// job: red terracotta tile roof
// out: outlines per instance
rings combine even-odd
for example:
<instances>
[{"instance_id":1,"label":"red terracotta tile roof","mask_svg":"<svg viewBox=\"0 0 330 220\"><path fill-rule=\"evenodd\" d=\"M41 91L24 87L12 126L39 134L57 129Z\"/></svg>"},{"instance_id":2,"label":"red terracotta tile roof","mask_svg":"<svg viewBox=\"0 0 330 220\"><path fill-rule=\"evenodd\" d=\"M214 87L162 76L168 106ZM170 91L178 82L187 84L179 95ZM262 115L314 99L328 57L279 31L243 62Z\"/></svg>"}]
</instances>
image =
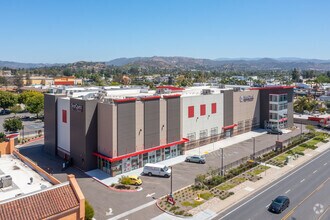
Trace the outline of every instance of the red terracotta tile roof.
<instances>
[{"instance_id":1,"label":"red terracotta tile roof","mask_svg":"<svg viewBox=\"0 0 330 220\"><path fill-rule=\"evenodd\" d=\"M13 220L22 220L20 219L28 220L43 219L63 212L79 206L78 200L72 188L69 183L64 183L59 186L55 186L51 188L35 193L21 197L19 197L9 200L0 202L0 219Z\"/></svg>"}]
</instances>

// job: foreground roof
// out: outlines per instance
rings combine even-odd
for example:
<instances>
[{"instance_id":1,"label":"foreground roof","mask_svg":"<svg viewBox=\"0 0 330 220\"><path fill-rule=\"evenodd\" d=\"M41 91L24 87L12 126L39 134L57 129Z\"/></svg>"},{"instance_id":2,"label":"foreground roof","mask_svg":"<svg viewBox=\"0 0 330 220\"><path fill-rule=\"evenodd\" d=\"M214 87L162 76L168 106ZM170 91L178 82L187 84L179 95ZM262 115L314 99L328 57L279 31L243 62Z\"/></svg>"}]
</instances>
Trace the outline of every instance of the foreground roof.
<instances>
[{"instance_id":1,"label":"foreground roof","mask_svg":"<svg viewBox=\"0 0 330 220\"><path fill-rule=\"evenodd\" d=\"M26 220L42 219L56 215L71 209L79 207L79 203L78 199L75 194L74 189L70 186L69 182L66 182L47 189L11 199L0 202L0 219L13 220L25 219Z\"/></svg>"}]
</instances>

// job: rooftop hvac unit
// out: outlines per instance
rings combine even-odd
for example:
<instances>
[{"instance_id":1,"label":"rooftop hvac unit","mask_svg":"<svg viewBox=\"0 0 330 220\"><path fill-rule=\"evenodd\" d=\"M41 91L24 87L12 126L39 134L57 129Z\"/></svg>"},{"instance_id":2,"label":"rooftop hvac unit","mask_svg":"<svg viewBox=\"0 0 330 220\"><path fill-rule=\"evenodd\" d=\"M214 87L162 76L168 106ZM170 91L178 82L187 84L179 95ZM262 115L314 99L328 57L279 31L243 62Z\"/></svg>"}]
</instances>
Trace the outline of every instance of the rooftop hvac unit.
<instances>
[{"instance_id":1,"label":"rooftop hvac unit","mask_svg":"<svg viewBox=\"0 0 330 220\"><path fill-rule=\"evenodd\" d=\"M0 182L0 188L4 188L12 186L12 177L10 175L6 175L8 176L1 177Z\"/></svg>"},{"instance_id":2,"label":"rooftop hvac unit","mask_svg":"<svg viewBox=\"0 0 330 220\"><path fill-rule=\"evenodd\" d=\"M211 94L211 90L209 89L203 89L202 92L203 95L207 95Z\"/></svg>"}]
</instances>

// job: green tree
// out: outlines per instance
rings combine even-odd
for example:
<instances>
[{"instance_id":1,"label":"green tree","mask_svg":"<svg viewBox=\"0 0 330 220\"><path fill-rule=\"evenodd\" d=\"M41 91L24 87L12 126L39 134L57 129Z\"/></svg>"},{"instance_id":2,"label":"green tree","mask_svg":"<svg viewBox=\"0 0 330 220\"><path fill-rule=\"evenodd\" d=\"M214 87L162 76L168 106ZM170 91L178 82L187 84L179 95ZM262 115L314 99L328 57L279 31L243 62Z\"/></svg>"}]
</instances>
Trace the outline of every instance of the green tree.
<instances>
[{"instance_id":1,"label":"green tree","mask_svg":"<svg viewBox=\"0 0 330 220\"><path fill-rule=\"evenodd\" d=\"M300 78L300 74L298 70L295 68L294 68L292 72L292 81L297 82L299 82Z\"/></svg>"},{"instance_id":2,"label":"green tree","mask_svg":"<svg viewBox=\"0 0 330 220\"><path fill-rule=\"evenodd\" d=\"M306 125L306 129L309 130L310 133L314 133L315 131L315 127L312 125Z\"/></svg>"},{"instance_id":3,"label":"green tree","mask_svg":"<svg viewBox=\"0 0 330 220\"><path fill-rule=\"evenodd\" d=\"M22 110L21 106L18 104L15 105L11 107L10 108L11 113L14 113L16 116L16 114L21 112Z\"/></svg>"},{"instance_id":4,"label":"green tree","mask_svg":"<svg viewBox=\"0 0 330 220\"><path fill-rule=\"evenodd\" d=\"M9 118L4 121L3 126L4 130L8 132L15 132L19 130L23 129L23 125L21 120L17 118L13 117L15 118Z\"/></svg>"},{"instance_id":5,"label":"green tree","mask_svg":"<svg viewBox=\"0 0 330 220\"><path fill-rule=\"evenodd\" d=\"M8 81L6 77L0 76L0 85L5 86L7 87L8 85Z\"/></svg>"},{"instance_id":6,"label":"green tree","mask_svg":"<svg viewBox=\"0 0 330 220\"><path fill-rule=\"evenodd\" d=\"M26 109L31 113L36 115L38 119L39 115L43 109L44 107L44 98L43 94L39 94L28 98L26 102Z\"/></svg>"},{"instance_id":7,"label":"green tree","mask_svg":"<svg viewBox=\"0 0 330 220\"><path fill-rule=\"evenodd\" d=\"M16 74L13 79L13 84L18 87L17 88L19 91L23 86L23 78L22 74Z\"/></svg>"},{"instance_id":8,"label":"green tree","mask_svg":"<svg viewBox=\"0 0 330 220\"><path fill-rule=\"evenodd\" d=\"M22 104L26 104L28 98L35 96L37 96L41 94L42 96L42 93L35 91L24 91L24 92L20 94L18 98L18 102Z\"/></svg>"},{"instance_id":9,"label":"green tree","mask_svg":"<svg viewBox=\"0 0 330 220\"><path fill-rule=\"evenodd\" d=\"M12 106L17 103L17 99L15 95L12 93L4 91L0 91L0 107L4 109L4 110Z\"/></svg>"},{"instance_id":10,"label":"green tree","mask_svg":"<svg viewBox=\"0 0 330 220\"><path fill-rule=\"evenodd\" d=\"M92 220L94 216L94 210L93 208L87 200L85 200L85 219L88 220Z\"/></svg>"}]
</instances>

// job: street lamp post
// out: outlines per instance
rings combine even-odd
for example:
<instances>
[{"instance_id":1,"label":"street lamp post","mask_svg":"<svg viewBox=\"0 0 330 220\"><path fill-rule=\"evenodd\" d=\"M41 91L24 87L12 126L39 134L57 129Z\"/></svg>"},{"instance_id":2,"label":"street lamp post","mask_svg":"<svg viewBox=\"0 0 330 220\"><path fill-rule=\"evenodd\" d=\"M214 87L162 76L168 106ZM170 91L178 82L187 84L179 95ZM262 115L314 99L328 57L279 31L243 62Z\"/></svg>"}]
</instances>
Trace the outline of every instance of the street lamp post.
<instances>
[{"instance_id":1,"label":"street lamp post","mask_svg":"<svg viewBox=\"0 0 330 220\"><path fill-rule=\"evenodd\" d=\"M253 160L255 160L255 137L251 138L253 139Z\"/></svg>"},{"instance_id":2,"label":"street lamp post","mask_svg":"<svg viewBox=\"0 0 330 220\"><path fill-rule=\"evenodd\" d=\"M301 125L300 128L301 132L300 132L302 136L302 120L300 124Z\"/></svg>"},{"instance_id":3,"label":"street lamp post","mask_svg":"<svg viewBox=\"0 0 330 220\"><path fill-rule=\"evenodd\" d=\"M223 176L224 174L224 164L223 159L224 161L224 155L223 150L225 149L221 148L221 166L220 175Z\"/></svg>"},{"instance_id":4,"label":"street lamp post","mask_svg":"<svg viewBox=\"0 0 330 220\"><path fill-rule=\"evenodd\" d=\"M173 188L173 166L171 166L171 174L170 187L170 196L172 196Z\"/></svg>"}]
</instances>

